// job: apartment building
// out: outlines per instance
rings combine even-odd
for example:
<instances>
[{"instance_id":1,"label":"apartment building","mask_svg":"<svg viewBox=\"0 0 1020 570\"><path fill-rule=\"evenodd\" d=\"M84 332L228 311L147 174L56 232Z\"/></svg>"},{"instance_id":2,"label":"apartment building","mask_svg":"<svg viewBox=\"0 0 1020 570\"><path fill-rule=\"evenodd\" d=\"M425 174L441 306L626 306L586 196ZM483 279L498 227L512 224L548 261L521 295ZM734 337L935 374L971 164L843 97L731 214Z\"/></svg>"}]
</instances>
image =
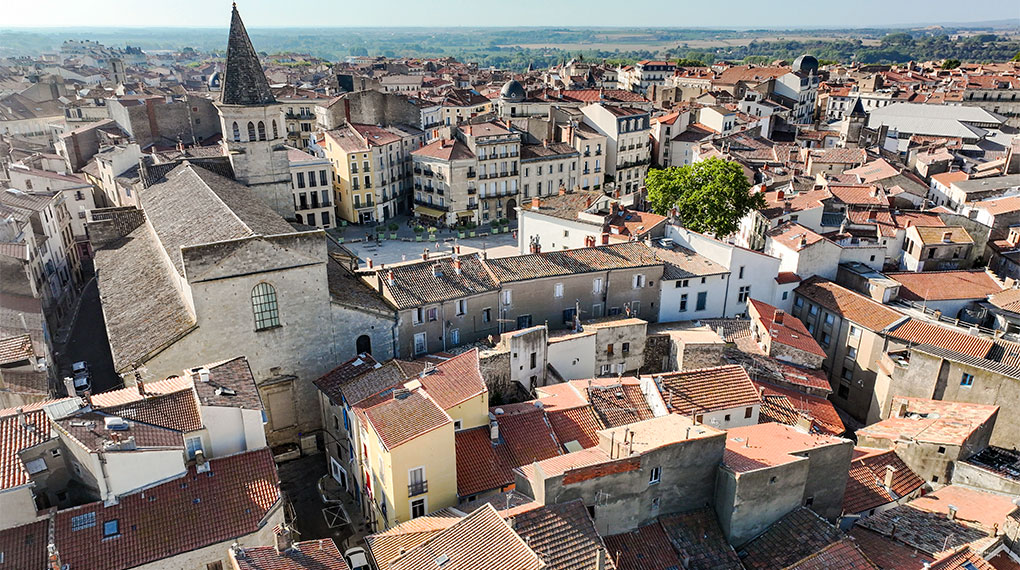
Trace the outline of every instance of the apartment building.
<instances>
[{"instance_id":1,"label":"apartment building","mask_svg":"<svg viewBox=\"0 0 1020 570\"><path fill-rule=\"evenodd\" d=\"M573 146L581 154L578 158L578 184L582 190L592 189L599 190L603 185L606 160L606 150L608 146L608 137L583 122L579 122L562 130L563 141Z\"/></svg>"},{"instance_id":2,"label":"apartment building","mask_svg":"<svg viewBox=\"0 0 1020 570\"><path fill-rule=\"evenodd\" d=\"M637 108L616 106L600 103L594 103L581 108L585 123L607 138L606 181L613 181L621 192L629 194L641 188L651 159L650 124L650 116L648 112Z\"/></svg>"},{"instance_id":3,"label":"apartment building","mask_svg":"<svg viewBox=\"0 0 1020 570\"><path fill-rule=\"evenodd\" d=\"M676 64L666 61L658 61L642 60L633 65L622 68L618 71L620 88L636 92L648 96L650 89L656 87L660 88L665 85L676 72Z\"/></svg>"},{"instance_id":4,"label":"apartment building","mask_svg":"<svg viewBox=\"0 0 1020 570\"><path fill-rule=\"evenodd\" d=\"M493 102L471 89L450 89L441 96L440 101L441 106L440 117L442 124L449 126L455 126L467 120L493 111Z\"/></svg>"},{"instance_id":5,"label":"apartment building","mask_svg":"<svg viewBox=\"0 0 1020 570\"><path fill-rule=\"evenodd\" d=\"M275 95L278 103L282 106L284 113L284 126L288 145L304 150L309 147L315 132L317 120L315 110L317 105L328 101L330 97L316 92L312 90L289 86L281 90L276 90Z\"/></svg>"},{"instance_id":6,"label":"apartment building","mask_svg":"<svg viewBox=\"0 0 1020 570\"><path fill-rule=\"evenodd\" d=\"M301 150L288 148L288 158L290 166L296 222L323 229L330 229L335 223L333 202L332 165L328 159L315 157Z\"/></svg>"},{"instance_id":7,"label":"apartment building","mask_svg":"<svg viewBox=\"0 0 1020 570\"><path fill-rule=\"evenodd\" d=\"M332 165L335 176L333 183L336 195L336 210L339 217L351 223L385 222L394 216L408 211L411 186L411 154L424 145L424 133L412 127L383 126L349 123L341 127L322 134L322 142L317 144Z\"/></svg>"},{"instance_id":8,"label":"apartment building","mask_svg":"<svg viewBox=\"0 0 1020 570\"><path fill-rule=\"evenodd\" d=\"M426 221L453 224L472 222L479 223L478 208L477 157L466 144L457 139L442 138L434 141L412 153L413 169L413 212L416 217Z\"/></svg>"},{"instance_id":9,"label":"apartment building","mask_svg":"<svg viewBox=\"0 0 1020 570\"><path fill-rule=\"evenodd\" d=\"M461 126L458 131L459 135L477 159L479 218L480 223L503 218L515 218L520 187L521 135L497 123L490 122L478 124L469 124Z\"/></svg>"},{"instance_id":10,"label":"apartment building","mask_svg":"<svg viewBox=\"0 0 1020 570\"><path fill-rule=\"evenodd\" d=\"M488 426L488 392L480 371L477 349L448 359L408 362L392 361L381 364L363 354L316 381L321 393L323 421L328 427L327 454L331 475L359 500L367 521L373 530L380 531L458 503L454 431ZM400 419L410 417L416 418L411 424Z\"/></svg>"},{"instance_id":11,"label":"apartment building","mask_svg":"<svg viewBox=\"0 0 1020 570\"><path fill-rule=\"evenodd\" d=\"M572 190L579 187L578 170L578 160L580 153L568 143L543 141L543 144L525 144L521 146L521 197L522 203L530 198L557 194L561 189ZM517 216L515 212L511 217Z\"/></svg>"}]
</instances>

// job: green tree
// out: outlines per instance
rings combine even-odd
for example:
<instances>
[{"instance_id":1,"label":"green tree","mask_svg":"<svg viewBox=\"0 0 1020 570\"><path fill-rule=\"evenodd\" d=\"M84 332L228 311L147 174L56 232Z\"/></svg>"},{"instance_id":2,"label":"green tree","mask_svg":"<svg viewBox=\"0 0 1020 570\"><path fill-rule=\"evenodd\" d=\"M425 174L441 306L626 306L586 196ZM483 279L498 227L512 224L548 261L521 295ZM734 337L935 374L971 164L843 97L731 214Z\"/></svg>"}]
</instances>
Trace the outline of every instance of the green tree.
<instances>
[{"instance_id":1,"label":"green tree","mask_svg":"<svg viewBox=\"0 0 1020 570\"><path fill-rule=\"evenodd\" d=\"M684 57L678 59L676 63L677 67L704 67L705 65L702 61L695 59Z\"/></svg>"},{"instance_id":2,"label":"green tree","mask_svg":"<svg viewBox=\"0 0 1020 570\"><path fill-rule=\"evenodd\" d=\"M950 70L958 67L961 65L961 61L958 59L947 59L942 62L941 68L943 69Z\"/></svg>"},{"instance_id":3,"label":"green tree","mask_svg":"<svg viewBox=\"0 0 1020 570\"><path fill-rule=\"evenodd\" d=\"M680 221L684 226L697 232L710 233L720 237L728 236L738 229L740 219L752 210L764 208L766 204L761 193L750 193L750 183L739 163L712 158L690 165L650 171L646 178L649 202L655 212L666 216L675 206Z\"/></svg>"}]
</instances>

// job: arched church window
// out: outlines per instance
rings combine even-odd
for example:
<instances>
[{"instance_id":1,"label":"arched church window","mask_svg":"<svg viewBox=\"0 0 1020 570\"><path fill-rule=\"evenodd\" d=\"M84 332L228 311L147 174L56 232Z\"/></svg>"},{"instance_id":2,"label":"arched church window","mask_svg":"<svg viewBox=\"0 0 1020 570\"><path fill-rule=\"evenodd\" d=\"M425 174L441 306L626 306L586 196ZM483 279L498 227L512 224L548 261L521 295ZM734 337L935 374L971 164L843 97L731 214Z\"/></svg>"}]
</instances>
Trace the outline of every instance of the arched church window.
<instances>
[{"instance_id":1,"label":"arched church window","mask_svg":"<svg viewBox=\"0 0 1020 570\"><path fill-rule=\"evenodd\" d=\"M232 125L232 134L234 142L240 142L240 132L238 123L235 121Z\"/></svg>"},{"instance_id":2,"label":"arched church window","mask_svg":"<svg viewBox=\"0 0 1020 570\"><path fill-rule=\"evenodd\" d=\"M279 312L275 288L271 285L267 283L260 283L253 288L251 295L252 304L255 320L256 331L263 330L280 326Z\"/></svg>"},{"instance_id":3,"label":"arched church window","mask_svg":"<svg viewBox=\"0 0 1020 570\"><path fill-rule=\"evenodd\" d=\"M256 140L255 127L253 122L249 121L247 125L248 137L248 141L252 141Z\"/></svg>"},{"instance_id":4,"label":"arched church window","mask_svg":"<svg viewBox=\"0 0 1020 570\"><path fill-rule=\"evenodd\" d=\"M273 139L279 138L278 137L278 130L277 123L274 118L272 122L272 133Z\"/></svg>"},{"instance_id":5,"label":"arched church window","mask_svg":"<svg viewBox=\"0 0 1020 570\"><path fill-rule=\"evenodd\" d=\"M262 141L266 140L266 130L265 125L263 121L258 121L258 140Z\"/></svg>"}]
</instances>

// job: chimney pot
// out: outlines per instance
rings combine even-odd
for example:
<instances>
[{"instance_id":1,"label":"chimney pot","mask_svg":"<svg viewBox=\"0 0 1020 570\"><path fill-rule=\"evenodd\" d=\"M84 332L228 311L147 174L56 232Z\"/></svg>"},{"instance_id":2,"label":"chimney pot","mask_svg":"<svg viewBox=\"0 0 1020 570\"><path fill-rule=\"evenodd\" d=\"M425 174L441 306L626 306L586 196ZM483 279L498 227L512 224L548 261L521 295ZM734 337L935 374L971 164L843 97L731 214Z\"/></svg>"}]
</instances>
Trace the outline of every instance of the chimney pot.
<instances>
[{"instance_id":1,"label":"chimney pot","mask_svg":"<svg viewBox=\"0 0 1020 570\"><path fill-rule=\"evenodd\" d=\"M200 382L209 382L210 376L210 372L208 368L203 367L198 371Z\"/></svg>"},{"instance_id":2,"label":"chimney pot","mask_svg":"<svg viewBox=\"0 0 1020 570\"><path fill-rule=\"evenodd\" d=\"M541 199L538 197L533 197L531 203L531 209L534 210L539 210L541 206Z\"/></svg>"},{"instance_id":3,"label":"chimney pot","mask_svg":"<svg viewBox=\"0 0 1020 570\"><path fill-rule=\"evenodd\" d=\"M947 505L947 509L948 511L947 516L948 520L955 520L958 510L956 506L952 505Z\"/></svg>"},{"instance_id":4,"label":"chimney pot","mask_svg":"<svg viewBox=\"0 0 1020 570\"><path fill-rule=\"evenodd\" d=\"M395 282L395 278L394 273L392 270L388 270L387 275L387 281L389 286L393 286Z\"/></svg>"},{"instance_id":5,"label":"chimney pot","mask_svg":"<svg viewBox=\"0 0 1020 570\"><path fill-rule=\"evenodd\" d=\"M884 485L887 489L891 489L893 485L893 481L896 470L892 465L887 465L885 474L884 479Z\"/></svg>"},{"instance_id":6,"label":"chimney pot","mask_svg":"<svg viewBox=\"0 0 1020 570\"><path fill-rule=\"evenodd\" d=\"M785 314L784 311L780 310L776 310L774 316L774 323L779 325L783 324Z\"/></svg>"},{"instance_id":7,"label":"chimney pot","mask_svg":"<svg viewBox=\"0 0 1020 570\"><path fill-rule=\"evenodd\" d=\"M428 255L429 253L427 248L423 250L422 259L426 261L428 260Z\"/></svg>"},{"instance_id":8,"label":"chimney pot","mask_svg":"<svg viewBox=\"0 0 1020 570\"><path fill-rule=\"evenodd\" d=\"M459 258L454 261L454 266L456 274L459 275L461 274L462 266L462 262Z\"/></svg>"},{"instance_id":9,"label":"chimney pot","mask_svg":"<svg viewBox=\"0 0 1020 570\"><path fill-rule=\"evenodd\" d=\"M375 266L371 257L367 257L366 260L368 268L371 269Z\"/></svg>"},{"instance_id":10,"label":"chimney pot","mask_svg":"<svg viewBox=\"0 0 1020 570\"><path fill-rule=\"evenodd\" d=\"M136 385L139 395L144 396L146 395L145 389L143 380L138 379Z\"/></svg>"}]
</instances>

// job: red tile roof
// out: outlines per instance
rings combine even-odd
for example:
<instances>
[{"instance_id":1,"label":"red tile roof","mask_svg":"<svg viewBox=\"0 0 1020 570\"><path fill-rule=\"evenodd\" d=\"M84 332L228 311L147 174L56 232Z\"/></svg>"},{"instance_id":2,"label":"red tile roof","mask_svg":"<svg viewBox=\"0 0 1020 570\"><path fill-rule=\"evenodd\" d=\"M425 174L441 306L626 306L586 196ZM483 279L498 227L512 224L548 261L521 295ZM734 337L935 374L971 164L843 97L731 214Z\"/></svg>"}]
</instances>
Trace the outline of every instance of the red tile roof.
<instances>
[{"instance_id":1,"label":"red tile roof","mask_svg":"<svg viewBox=\"0 0 1020 570\"><path fill-rule=\"evenodd\" d=\"M976 299L984 300L987 296L1001 291L1002 287L986 270L962 270L958 271L904 272L885 273L888 277L900 283L899 298L915 301L930 301Z\"/></svg>"},{"instance_id":2,"label":"red tile roof","mask_svg":"<svg viewBox=\"0 0 1020 570\"><path fill-rule=\"evenodd\" d=\"M602 424L608 427L616 427L652 418L654 415L641 390L638 379L630 377L608 380L596 381L586 388L585 392Z\"/></svg>"},{"instance_id":3,"label":"red tile roof","mask_svg":"<svg viewBox=\"0 0 1020 570\"><path fill-rule=\"evenodd\" d=\"M797 294L857 324L874 331L881 331L904 317L899 313L873 300L820 277L815 276L806 280L795 290Z\"/></svg>"},{"instance_id":4,"label":"red tile roof","mask_svg":"<svg viewBox=\"0 0 1020 570\"><path fill-rule=\"evenodd\" d=\"M859 206L889 206L889 201L883 190L876 186L868 185L829 184L828 188L833 197L844 204Z\"/></svg>"},{"instance_id":5,"label":"red tile roof","mask_svg":"<svg viewBox=\"0 0 1020 570\"><path fill-rule=\"evenodd\" d=\"M232 556L239 570L349 570L349 567L332 539L321 539L294 543L290 549L279 553L274 546L268 546L242 547L237 549L236 553Z\"/></svg>"},{"instance_id":6,"label":"red tile roof","mask_svg":"<svg viewBox=\"0 0 1020 570\"><path fill-rule=\"evenodd\" d=\"M947 327L911 318L889 331L890 336L914 344L928 344L979 358L985 358L995 344L992 340L969 335Z\"/></svg>"},{"instance_id":7,"label":"red tile roof","mask_svg":"<svg viewBox=\"0 0 1020 570\"><path fill-rule=\"evenodd\" d=\"M506 446L492 446L489 428L483 426L455 432L457 488L458 496L464 498L482 492L505 487L513 483L512 460L507 454Z\"/></svg>"},{"instance_id":8,"label":"red tile roof","mask_svg":"<svg viewBox=\"0 0 1020 570\"><path fill-rule=\"evenodd\" d=\"M615 570L615 565L602 538L597 532L584 504L579 498L568 502L543 506L510 515L505 512L501 513L514 530L543 560L546 570L593 570L597 568L596 562L600 550L604 556L604 570Z\"/></svg>"},{"instance_id":9,"label":"red tile roof","mask_svg":"<svg viewBox=\"0 0 1020 570\"><path fill-rule=\"evenodd\" d=\"M444 410L448 410L465 401L486 392L487 389L479 368L478 349L475 348L440 363L419 379L432 399Z\"/></svg>"},{"instance_id":10,"label":"red tile roof","mask_svg":"<svg viewBox=\"0 0 1020 570\"><path fill-rule=\"evenodd\" d=\"M795 273L791 272L779 272L775 280L780 285L799 282L803 279Z\"/></svg>"},{"instance_id":11,"label":"red tile roof","mask_svg":"<svg viewBox=\"0 0 1020 570\"><path fill-rule=\"evenodd\" d=\"M820 551L809 556L795 564L786 568L789 570L879 570L876 566L869 560L857 546L852 539L845 538L832 544Z\"/></svg>"},{"instance_id":12,"label":"red tile roof","mask_svg":"<svg viewBox=\"0 0 1020 570\"><path fill-rule=\"evenodd\" d=\"M747 555L741 560L747 570L770 570L785 569L841 540L844 534L806 507L801 507L794 510L773 524L763 533L740 549Z\"/></svg>"},{"instance_id":13,"label":"red tile roof","mask_svg":"<svg viewBox=\"0 0 1020 570\"><path fill-rule=\"evenodd\" d=\"M821 434L838 436L843 434L846 429L833 404L825 398L808 394L792 389L764 382L755 381L755 387L759 389L765 401L762 406L762 412L768 415L767 408L779 405L784 409L794 412L798 416L811 420L813 430ZM781 417L789 415L783 414L777 417L771 416L763 419L775 421L792 425L790 421L784 421ZM781 405L771 400L771 396L785 398Z\"/></svg>"},{"instance_id":14,"label":"red tile roof","mask_svg":"<svg viewBox=\"0 0 1020 570\"><path fill-rule=\"evenodd\" d=\"M743 570L743 566L740 562L736 552L726 539L719 524L713 508L705 508L684 513L660 517L659 522L671 542L690 562L690 569L734 570Z\"/></svg>"},{"instance_id":15,"label":"red tile roof","mask_svg":"<svg viewBox=\"0 0 1020 570\"><path fill-rule=\"evenodd\" d=\"M73 569L110 570L135 567L256 532L261 521L280 499L279 482L271 451L265 449L211 460L208 473L197 473L193 465L183 477L120 498L118 504L106 506L99 502L59 511L55 516L55 535L62 562ZM118 521L119 536L104 539L104 522ZM167 532L168 520L173 522L174 532Z\"/></svg>"},{"instance_id":16,"label":"red tile roof","mask_svg":"<svg viewBox=\"0 0 1020 570\"><path fill-rule=\"evenodd\" d=\"M3 365L30 359L35 356L32 342L31 335L26 333L26 334L0 339L0 365Z\"/></svg>"},{"instance_id":17,"label":"red tile roof","mask_svg":"<svg viewBox=\"0 0 1020 570\"><path fill-rule=\"evenodd\" d=\"M889 539L882 535L859 526L854 526L849 533L863 553L875 564L881 569L910 570L923 570L925 562L932 562L933 558L915 549Z\"/></svg>"},{"instance_id":18,"label":"red tile roof","mask_svg":"<svg viewBox=\"0 0 1020 570\"><path fill-rule=\"evenodd\" d=\"M1018 508L1011 497L953 485L949 485L929 494L911 501L910 505L915 508L936 513L948 514L950 505L957 508L956 520L969 526L976 526L985 530L1002 529L1008 516Z\"/></svg>"},{"instance_id":19,"label":"red tile roof","mask_svg":"<svg viewBox=\"0 0 1020 570\"><path fill-rule=\"evenodd\" d=\"M802 321L790 315L785 315L781 324L776 323L775 319L778 309L764 302L749 298L749 302L754 308L758 315L763 329L771 338L772 342L781 344L822 357L827 355L811 335Z\"/></svg>"},{"instance_id":20,"label":"red tile roof","mask_svg":"<svg viewBox=\"0 0 1020 570\"><path fill-rule=\"evenodd\" d=\"M822 371L818 370L809 369L782 362L777 362L779 368L784 380L788 383L805 387L824 390L831 392L831 385L829 381Z\"/></svg>"},{"instance_id":21,"label":"red tile roof","mask_svg":"<svg viewBox=\"0 0 1020 570\"><path fill-rule=\"evenodd\" d=\"M49 440L51 436L50 425L48 418L43 410L25 411L20 420L17 412L0 418L0 490L5 490L30 483L30 478L20 457L20 453L26 449Z\"/></svg>"},{"instance_id":22,"label":"red tile roof","mask_svg":"<svg viewBox=\"0 0 1020 570\"><path fill-rule=\"evenodd\" d=\"M844 443L846 440L831 436L804 433L792 427L778 423L767 423L728 429L724 459L725 466L735 472L745 472L792 462L803 458L799 453L820 447Z\"/></svg>"},{"instance_id":23,"label":"red tile roof","mask_svg":"<svg viewBox=\"0 0 1020 570\"><path fill-rule=\"evenodd\" d=\"M377 367L377 361L369 354L363 353L335 368L313 382L315 386L327 396L335 405L343 401L341 387L364 373Z\"/></svg>"},{"instance_id":24,"label":"red tile roof","mask_svg":"<svg viewBox=\"0 0 1020 570\"><path fill-rule=\"evenodd\" d=\"M513 468L550 458L561 454L561 443L557 438L544 413L540 410L535 410L514 414L506 414L497 416L502 444L508 447L509 454Z\"/></svg>"},{"instance_id":25,"label":"red tile roof","mask_svg":"<svg viewBox=\"0 0 1020 570\"><path fill-rule=\"evenodd\" d=\"M864 512L892 502L912 493L924 485L924 481L905 464L893 450L878 450L863 448L855 448L855 457L851 464L843 502L843 514L852 514ZM886 471L891 466L894 470L891 489L885 487Z\"/></svg>"},{"instance_id":26,"label":"red tile roof","mask_svg":"<svg viewBox=\"0 0 1020 570\"><path fill-rule=\"evenodd\" d=\"M969 546L964 546L959 549L951 553L931 564L930 570L998 570L972 550Z\"/></svg>"},{"instance_id":27,"label":"red tile roof","mask_svg":"<svg viewBox=\"0 0 1020 570\"><path fill-rule=\"evenodd\" d=\"M3 555L2 560L2 566L14 569L42 569L47 567L49 538L48 533L48 520L42 520L37 522L0 530L0 551Z\"/></svg>"},{"instance_id":28,"label":"red tile roof","mask_svg":"<svg viewBox=\"0 0 1020 570\"><path fill-rule=\"evenodd\" d=\"M368 423L379 436L386 448L391 450L426 433L452 423L452 419L423 389L408 391L392 391L382 395L365 400L354 407L355 412Z\"/></svg>"},{"instance_id":29,"label":"red tile roof","mask_svg":"<svg viewBox=\"0 0 1020 570\"><path fill-rule=\"evenodd\" d=\"M645 526L631 532L603 537L610 554L617 562L617 569L622 570L676 570L682 566L680 559L662 528L660 524L656 522Z\"/></svg>"},{"instance_id":30,"label":"red tile roof","mask_svg":"<svg viewBox=\"0 0 1020 570\"><path fill-rule=\"evenodd\" d=\"M436 570L438 557L444 556L449 561L443 564L443 570L537 570L543 567L541 559L512 529L491 505L486 504L446 529L435 534L423 542L399 556L390 563L388 570Z\"/></svg>"},{"instance_id":31,"label":"red tile roof","mask_svg":"<svg viewBox=\"0 0 1020 570\"><path fill-rule=\"evenodd\" d=\"M456 139L441 139L435 141L412 152L412 156L417 157L421 157L434 158L446 161L463 160L475 159L475 156L468 146Z\"/></svg>"},{"instance_id":32,"label":"red tile roof","mask_svg":"<svg viewBox=\"0 0 1020 570\"><path fill-rule=\"evenodd\" d=\"M1000 407L987 405L917 398L894 397L891 405L892 417L859 429L856 435L879 439L896 440L906 438L912 438L922 442L945 443L961 445L979 428L994 418ZM906 405L906 416L899 417L900 407Z\"/></svg>"},{"instance_id":33,"label":"red tile roof","mask_svg":"<svg viewBox=\"0 0 1020 570\"><path fill-rule=\"evenodd\" d=\"M715 367L672 372L656 376L656 382L670 412L685 415L746 407L761 404L760 397L744 368L739 365L725 365Z\"/></svg>"},{"instance_id":34,"label":"red tile roof","mask_svg":"<svg viewBox=\"0 0 1020 570\"><path fill-rule=\"evenodd\" d=\"M572 441L577 441L582 448L594 447L598 442L597 432L606 427L599 419L591 405L557 410L547 410L546 415L560 443L564 445Z\"/></svg>"},{"instance_id":35,"label":"red tile roof","mask_svg":"<svg viewBox=\"0 0 1020 570\"><path fill-rule=\"evenodd\" d=\"M175 392L144 397L134 402L113 406L101 406L93 400L93 408L108 414L119 416L126 419L184 433L200 430L203 426L201 415L199 411L197 397L193 389L189 388Z\"/></svg>"}]
</instances>

